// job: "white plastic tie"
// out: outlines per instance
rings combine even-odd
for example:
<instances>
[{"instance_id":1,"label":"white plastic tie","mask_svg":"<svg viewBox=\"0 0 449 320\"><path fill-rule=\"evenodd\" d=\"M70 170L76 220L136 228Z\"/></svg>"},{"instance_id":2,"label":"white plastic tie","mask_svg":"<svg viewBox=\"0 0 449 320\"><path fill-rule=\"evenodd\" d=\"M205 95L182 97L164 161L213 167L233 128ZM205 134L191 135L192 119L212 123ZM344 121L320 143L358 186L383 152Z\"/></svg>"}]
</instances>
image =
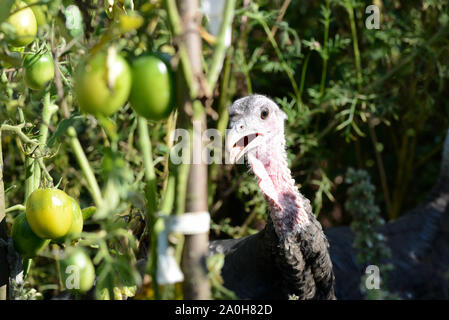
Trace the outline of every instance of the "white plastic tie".
<instances>
[{"instance_id":1,"label":"white plastic tie","mask_svg":"<svg viewBox=\"0 0 449 320\"><path fill-rule=\"evenodd\" d=\"M157 272L157 279L158 283L163 285L176 283L184 280L183 274L179 266L176 261L173 248L169 247L168 242L168 234L165 228L158 236L158 257L157 261L158 265Z\"/></svg>"},{"instance_id":2,"label":"white plastic tie","mask_svg":"<svg viewBox=\"0 0 449 320\"><path fill-rule=\"evenodd\" d=\"M191 212L185 213L181 215L172 215L168 217L168 221L167 226L170 231L190 235L205 233L209 232L210 226L210 216L209 212L205 211L203 212Z\"/></svg>"},{"instance_id":3,"label":"white plastic tie","mask_svg":"<svg viewBox=\"0 0 449 320\"><path fill-rule=\"evenodd\" d=\"M210 227L210 216L209 212L191 212L180 215L167 215L162 212L158 212L157 217L165 219L165 228L158 236L158 258L157 279L158 283L163 285L176 283L184 280L184 276L174 256L174 252L173 248L169 246L168 239L169 233L174 232L190 235L204 233L208 232Z\"/></svg>"}]
</instances>

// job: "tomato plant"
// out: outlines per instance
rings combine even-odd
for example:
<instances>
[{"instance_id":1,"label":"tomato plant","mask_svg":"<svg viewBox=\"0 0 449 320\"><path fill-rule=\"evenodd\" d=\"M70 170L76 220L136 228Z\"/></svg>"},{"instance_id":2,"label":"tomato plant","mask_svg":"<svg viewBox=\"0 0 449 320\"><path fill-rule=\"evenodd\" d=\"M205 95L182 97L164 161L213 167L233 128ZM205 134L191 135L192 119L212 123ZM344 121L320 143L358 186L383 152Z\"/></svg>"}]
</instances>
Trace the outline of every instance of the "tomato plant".
<instances>
[{"instance_id":1,"label":"tomato plant","mask_svg":"<svg viewBox=\"0 0 449 320\"><path fill-rule=\"evenodd\" d=\"M169 115L173 108L175 100L173 75L169 65L156 55L148 55L136 59L132 65L132 76L133 82L130 97L131 105L136 112L147 119L158 120L165 118Z\"/></svg>"},{"instance_id":2,"label":"tomato plant","mask_svg":"<svg viewBox=\"0 0 449 320\"><path fill-rule=\"evenodd\" d=\"M33 258L38 254L47 246L50 241L49 239L44 239L40 238L33 232L26 219L26 213L21 213L16 217L12 226L11 236L13 240L15 249L20 253L23 258Z\"/></svg>"},{"instance_id":3,"label":"tomato plant","mask_svg":"<svg viewBox=\"0 0 449 320\"><path fill-rule=\"evenodd\" d=\"M48 82L54 78L54 65L53 58L50 51L45 53L39 53L32 55L27 55L24 60L24 79L27 86L32 89L36 90L40 90L44 88Z\"/></svg>"},{"instance_id":4,"label":"tomato plant","mask_svg":"<svg viewBox=\"0 0 449 320\"><path fill-rule=\"evenodd\" d=\"M74 212L73 202L66 193L61 190L53 188L46 188L44 189L37 189L30 195L26 203L26 217L29 224L34 233L40 237L46 239L57 239L66 235L71 228Z\"/></svg>"},{"instance_id":5,"label":"tomato plant","mask_svg":"<svg viewBox=\"0 0 449 320\"><path fill-rule=\"evenodd\" d=\"M208 80L197 70L193 74L183 46L182 34L171 19L178 14L178 8L172 8L175 14L169 14L163 1L124 0L101 1L27 0L12 7L13 0L0 0L0 38L0 138L0 221L6 216L6 237L11 236L24 261L17 261L17 267L23 269L24 280L10 285L11 298L25 299L37 292L50 299L63 294L85 298L89 297L117 299L138 294L146 299L179 298L180 293L172 290L173 283L161 286L159 273L168 271L160 268L158 256L180 251L183 241L167 245L167 252L158 253L167 237L160 214L183 213L187 201L195 198L187 195L187 166L178 170L170 164L170 132L184 124L189 131L193 122L184 112L183 100L195 109L195 116L204 114L204 101L212 102L212 93L218 78ZM219 53L211 47L204 59L205 65L214 60L216 77L222 63L224 46ZM69 284L73 279L69 266L79 267L81 277L78 289ZM0 246L0 283L2 279L3 254ZM142 291L143 282L152 289ZM186 121L180 126L177 115ZM175 268L181 263L177 257ZM195 83L202 78L201 86Z\"/></svg>"}]
</instances>

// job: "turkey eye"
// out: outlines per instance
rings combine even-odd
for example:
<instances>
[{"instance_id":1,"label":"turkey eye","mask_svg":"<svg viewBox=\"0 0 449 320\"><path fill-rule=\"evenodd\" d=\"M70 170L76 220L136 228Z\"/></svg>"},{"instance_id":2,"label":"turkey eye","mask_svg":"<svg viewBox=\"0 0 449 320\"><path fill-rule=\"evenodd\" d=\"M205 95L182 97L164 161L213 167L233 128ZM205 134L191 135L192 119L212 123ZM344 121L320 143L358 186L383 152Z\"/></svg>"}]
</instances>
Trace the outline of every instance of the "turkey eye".
<instances>
[{"instance_id":1,"label":"turkey eye","mask_svg":"<svg viewBox=\"0 0 449 320\"><path fill-rule=\"evenodd\" d=\"M263 119L264 120L268 117L269 113L268 109L263 109L261 112L260 116L262 120Z\"/></svg>"}]
</instances>

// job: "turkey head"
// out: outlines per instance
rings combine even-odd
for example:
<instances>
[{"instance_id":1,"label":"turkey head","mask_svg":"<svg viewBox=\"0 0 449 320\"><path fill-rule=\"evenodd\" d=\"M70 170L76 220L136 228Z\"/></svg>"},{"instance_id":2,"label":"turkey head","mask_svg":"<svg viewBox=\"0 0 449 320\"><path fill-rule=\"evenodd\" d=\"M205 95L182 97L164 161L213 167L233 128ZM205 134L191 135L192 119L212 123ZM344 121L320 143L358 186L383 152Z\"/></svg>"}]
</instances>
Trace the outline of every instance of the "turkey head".
<instances>
[{"instance_id":1,"label":"turkey head","mask_svg":"<svg viewBox=\"0 0 449 320\"><path fill-rule=\"evenodd\" d=\"M308 201L299 193L288 167L285 147L284 122L287 116L273 101L262 95L252 95L237 100L228 108L230 121L226 139L226 147L231 163L238 163L246 155L252 171L258 179L258 184L270 206L270 214L275 226L276 233L282 237L293 231L297 231L309 223L309 218L305 208L310 206Z\"/></svg>"}]
</instances>

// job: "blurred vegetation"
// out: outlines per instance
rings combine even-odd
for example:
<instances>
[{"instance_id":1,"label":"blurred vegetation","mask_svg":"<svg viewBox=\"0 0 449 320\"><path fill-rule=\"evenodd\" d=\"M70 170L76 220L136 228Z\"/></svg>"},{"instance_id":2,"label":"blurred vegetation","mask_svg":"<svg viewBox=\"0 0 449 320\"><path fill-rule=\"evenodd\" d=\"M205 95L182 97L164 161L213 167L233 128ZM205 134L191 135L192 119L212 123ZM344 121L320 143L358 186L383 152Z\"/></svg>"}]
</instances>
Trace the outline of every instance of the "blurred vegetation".
<instances>
[{"instance_id":1,"label":"blurred vegetation","mask_svg":"<svg viewBox=\"0 0 449 320\"><path fill-rule=\"evenodd\" d=\"M364 169L356 170L349 168L346 173L345 183L352 185L348 189L348 197L345 203L345 209L353 215L353 220L350 226L355 235L353 246L357 252L357 262L364 267L368 264L379 269L379 280L386 284L388 277L388 273L395 267L390 263L384 261L391 257L391 251L388 247L385 236L375 231L386 222L379 216L379 209L374 200L374 194L375 188L372 184L368 174ZM369 274L362 275L360 288L366 299L370 299L374 300L395 298L392 294L385 290L385 286L379 283L379 290L367 290L366 282Z\"/></svg>"},{"instance_id":2,"label":"blurred vegetation","mask_svg":"<svg viewBox=\"0 0 449 320\"><path fill-rule=\"evenodd\" d=\"M288 115L286 130L289 164L301 191L310 199L323 226L346 225L352 221L351 209L345 208L349 185L344 183L348 166L363 169L374 184L372 204L380 209L380 216L387 221L396 218L421 201L436 180L440 166L440 152L449 120L448 92L449 68L449 5L446 0L374 1L380 9L380 29L367 29L365 8L373 1L336 0L293 1L289 0L237 1L232 33L232 43L227 52L213 103L208 110L208 127L224 131L227 125L226 107L236 98L253 93L264 94L274 99ZM71 117L62 121L61 112L53 115L49 125L49 140L45 157L46 167L56 185L78 200L82 209L94 204L85 177L80 169L65 131L69 124L73 126L100 185L111 192L118 202L113 204L114 218L94 220L86 224L87 245L102 276L103 288L126 287L136 284L137 260L147 255L148 246L146 220L144 166L138 143L138 120L128 104L107 120L81 114L73 95L73 71L85 55L102 44L113 43L129 61L146 52L160 51L174 55L176 44L169 31L167 14L160 1L114 1L48 1L48 17L55 17L54 21L40 28L38 40L24 51L35 52L47 45L58 54L63 97L55 81L47 91L38 92L27 89L22 81L23 73L21 66L2 66L0 84L0 121L12 124L26 122L23 132L29 137L36 137L41 123L42 101L48 92L51 100L70 111ZM268 208L254 179L244 166L211 165L209 169L209 204L213 220L211 238L242 237L263 228ZM24 145L16 135L2 134L6 208L23 202L26 176ZM166 121L149 121L159 204L167 187L169 142L167 134L174 122L173 115ZM47 298L59 292L56 267L46 256L35 259L28 279L29 283ZM133 7L140 17L135 21L140 28L120 29L120 18L108 15L110 3L129 11ZM233 297L221 285L219 277L212 275L214 297ZM138 297L155 297L155 293L144 277L143 289L137 293ZM210 63L212 44L203 40L204 64ZM181 297L176 286L159 293L164 297ZM11 52L4 39L0 39L1 52ZM215 271L222 262L216 257L209 267ZM98 239L88 234L99 230L107 231ZM175 236L168 239L179 247L183 242ZM9 225L17 212L7 215ZM133 268L129 273L130 260Z\"/></svg>"}]
</instances>

